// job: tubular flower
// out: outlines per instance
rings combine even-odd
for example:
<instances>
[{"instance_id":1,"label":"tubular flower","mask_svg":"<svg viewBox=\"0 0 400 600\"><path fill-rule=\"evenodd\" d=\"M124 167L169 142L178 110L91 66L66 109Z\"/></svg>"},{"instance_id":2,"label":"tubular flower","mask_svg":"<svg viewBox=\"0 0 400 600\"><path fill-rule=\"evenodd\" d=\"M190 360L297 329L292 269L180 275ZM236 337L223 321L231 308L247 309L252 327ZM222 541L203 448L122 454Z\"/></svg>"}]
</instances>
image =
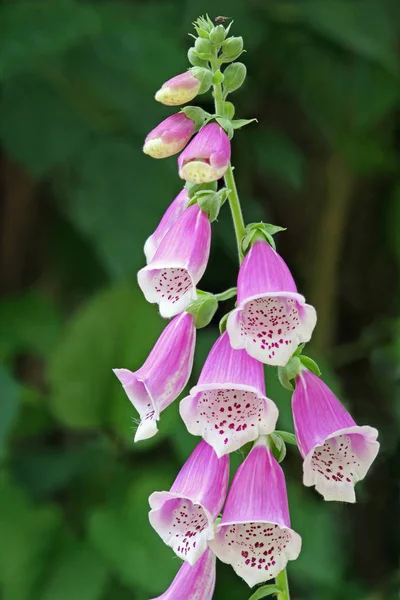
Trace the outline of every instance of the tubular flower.
<instances>
[{"instance_id":1,"label":"tubular flower","mask_svg":"<svg viewBox=\"0 0 400 600\"><path fill-rule=\"evenodd\" d=\"M183 113L177 113L167 118L163 121L147 135L143 148L143 152L157 159L169 157L179 152L184 148L194 132L195 125L193 120L189 118Z\"/></svg>"},{"instance_id":2,"label":"tubular flower","mask_svg":"<svg viewBox=\"0 0 400 600\"><path fill-rule=\"evenodd\" d=\"M165 82L155 95L155 99L161 103L170 106L175 106L185 104L195 98L199 92L201 84L200 80L196 78L190 69L186 72L178 75Z\"/></svg>"},{"instance_id":3,"label":"tubular flower","mask_svg":"<svg viewBox=\"0 0 400 600\"><path fill-rule=\"evenodd\" d=\"M187 563L183 564L166 592L153 600L212 600L215 586L216 576L216 561L215 556L208 548L193 567Z\"/></svg>"},{"instance_id":4,"label":"tubular flower","mask_svg":"<svg viewBox=\"0 0 400 600\"><path fill-rule=\"evenodd\" d=\"M299 294L292 276L286 264L276 251L265 241L257 240L246 256L240 268L238 280L238 307L230 315L227 322L227 328L232 346L237 349L244 348L253 357L267 364L284 366L300 343L309 341L316 323L316 313L313 307L305 303L305 298Z\"/></svg>"},{"instance_id":5,"label":"tubular flower","mask_svg":"<svg viewBox=\"0 0 400 600\"><path fill-rule=\"evenodd\" d=\"M275 577L286 567L287 562L298 557L301 547L301 538L290 526L290 521L284 474L271 452L261 439L254 447L246 459L238 469L231 486L220 523L217 528L215 538L209 545L221 561L232 565L237 574L243 578L250 587Z\"/></svg>"},{"instance_id":6,"label":"tubular flower","mask_svg":"<svg viewBox=\"0 0 400 600\"><path fill-rule=\"evenodd\" d=\"M239 448L246 443L254 440L261 434L271 433L275 428L278 415L278 410L274 402L265 396L264 368L262 364L250 356L243 350L233 350L230 344L228 335L225 331L218 339L211 350L206 361L197 384L186 398L181 401L180 413L190 434L201 435L213 448L219 457Z\"/></svg>"},{"instance_id":7,"label":"tubular flower","mask_svg":"<svg viewBox=\"0 0 400 600\"><path fill-rule=\"evenodd\" d=\"M178 314L197 298L196 287L206 268L210 250L211 236L211 227L207 216L196 203L186 209L176 222L167 232L160 243L150 263L138 272L138 282L148 302L159 304L160 314L164 317L171 317Z\"/></svg>"},{"instance_id":8,"label":"tubular flower","mask_svg":"<svg viewBox=\"0 0 400 600\"><path fill-rule=\"evenodd\" d=\"M175 223L187 207L190 200L186 188L183 188L170 205L164 214L159 224L153 233L146 241L144 247L144 251L147 263L151 262L160 243L167 232Z\"/></svg>"},{"instance_id":9,"label":"tubular flower","mask_svg":"<svg viewBox=\"0 0 400 600\"><path fill-rule=\"evenodd\" d=\"M377 430L368 426L358 426L339 400L320 378L307 369L303 369L296 379L296 386L292 400L292 406L296 436L300 452L304 460L303 467L303 483L307 486L313 486L321 493L325 500L335 500L355 503L354 485L365 476L378 453Z\"/></svg>"},{"instance_id":10,"label":"tubular flower","mask_svg":"<svg viewBox=\"0 0 400 600\"><path fill-rule=\"evenodd\" d=\"M135 442L152 437L157 433L157 422L160 418L160 413L175 400L182 391L187 383L192 369L196 335L193 316L188 313L182 313L168 324L159 338L142 367L135 372L125 369L114 369L115 374L122 384L129 399L140 414L140 423L134 438Z\"/></svg>"},{"instance_id":11,"label":"tubular flower","mask_svg":"<svg viewBox=\"0 0 400 600\"><path fill-rule=\"evenodd\" d=\"M202 440L195 449L179 473L169 492L154 492L149 499L151 510L149 514L150 523L167 545L171 547L177 555L192 565L198 560L205 551L209 540L214 538L214 522L220 512L226 496L229 474L229 456L218 458L212 447Z\"/></svg>"},{"instance_id":12,"label":"tubular flower","mask_svg":"<svg viewBox=\"0 0 400 600\"><path fill-rule=\"evenodd\" d=\"M220 179L226 172L229 164L231 151L229 139L224 130L216 123L210 123L201 129L187 147L180 155L178 159L179 176L186 181L196 183L202 183L211 182Z\"/></svg>"}]
</instances>

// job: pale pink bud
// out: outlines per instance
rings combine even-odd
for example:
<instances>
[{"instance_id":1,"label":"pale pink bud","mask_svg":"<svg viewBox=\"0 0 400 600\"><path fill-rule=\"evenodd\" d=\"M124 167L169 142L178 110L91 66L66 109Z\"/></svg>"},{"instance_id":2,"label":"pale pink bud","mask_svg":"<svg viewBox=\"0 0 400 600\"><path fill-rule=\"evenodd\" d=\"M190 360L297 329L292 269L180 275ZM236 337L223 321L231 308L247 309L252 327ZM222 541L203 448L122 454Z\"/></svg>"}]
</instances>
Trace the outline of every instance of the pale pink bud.
<instances>
[{"instance_id":1,"label":"pale pink bud","mask_svg":"<svg viewBox=\"0 0 400 600\"><path fill-rule=\"evenodd\" d=\"M155 158L165 158L173 155L181 151L185 146L193 134L195 126L193 120L189 118L182 112L169 116L147 135L143 148L143 152Z\"/></svg>"},{"instance_id":2,"label":"pale pink bud","mask_svg":"<svg viewBox=\"0 0 400 600\"><path fill-rule=\"evenodd\" d=\"M159 102L165 105L174 106L181 105L189 102L196 97L199 91L201 84L200 80L194 76L194 75L190 69L186 72L178 75L165 82L155 95L155 99Z\"/></svg>"},{"instance_id":3,"label":"pale pink bud","mask_svg":"<svg viewBox=\"0 0 400 600\"><path fill-rule=\"evenodd\" d=\"M179 173L180 177L188 182L197 183L202 183L211 182L220 179L226 172L229 164L231 151L229 138L223 129L216 123L210 123L201 129L190 143L180 155L178 159Z\"/></svg>"}]
</instances>

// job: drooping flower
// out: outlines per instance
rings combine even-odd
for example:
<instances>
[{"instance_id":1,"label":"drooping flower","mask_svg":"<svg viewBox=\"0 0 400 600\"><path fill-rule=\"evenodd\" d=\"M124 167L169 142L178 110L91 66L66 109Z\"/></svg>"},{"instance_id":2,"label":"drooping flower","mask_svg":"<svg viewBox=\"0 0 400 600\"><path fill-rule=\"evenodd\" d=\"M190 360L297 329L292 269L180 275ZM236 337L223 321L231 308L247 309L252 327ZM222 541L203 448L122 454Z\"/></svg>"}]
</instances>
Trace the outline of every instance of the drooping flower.
<instances>
[{"instance_id":1,"label":"drooping flower","mask_svg":"<svg viewBox=\"0 0 400 600\"><path fill-rule=\"evenodd\" d=\"M164 317L171 317L178 314L197 298L196 287L206 268L210 250L211 236L211 227L207 216L196 203L186 209L171 228L167 232L160 243L150 263L138 272L138 282L148 302L159 304L160 314Z\"/></svg>"},{"instance_id":2,"label":"drooping flower","mask_svg":"<svg viewBox=\"0 0 400 600\"><path fill-rule=\"evenodd\" d=\"M210 123L201 129L187 147L180 155L178 159L179 173L180 177L188 182L199 183L211 182L220 179L226 172L229 164L231 151L229 139L224 130L216 123Z\"/></svg>"},{"instance_id":3,"label":"drooping flower","mask_svg":"<svg viewBox=\"0 0 400 600\"><path fill-rule=\"evenodd\" d=\"M187 383L192 369L196 336L196 332L193 315L183 312L168 324L159 338L142 367L133 373L127 369L114 369L115 374L122 384L129 399L140 415L140 423L134 438L135 442L152 437L157 433L157 422L160 418L160 413L175 400L182 391Z\"/></svg>"},{"instance_id":4,"label":"drooping flower","mask_svg":"<svg viewBox=\"0 0 400 600\"><path fill-rule=\"evenodd\" d=\"M182 565L170 586L166 592L153 600L212 600L215 586L216 576L216 559L214 554L208 548L197 562L193 566L186 562Z\"/></svg>"},{"instance_id":5,"label":"drooping flower","mask_svg":"<svg viewBox=\"0 0 400 600\"><path fill-rule=\"evenodd\" d=\"M194 435L201 435L214 449L218 457L236 450L249 441L254 441L259 435L271 433L275 428L278 415L278 410L274 402L265 396L264 368L262 363L251 357L243 350L233 350L230 344L228 335L225 331L218 339L211 350L205 363L197 385L191 390L190 395L182 400L180 406L180 413L189 432Z\"/></svg>"},{"instance_id":6,"label":"drooping flower","mask_svg":"<svg viewBox=\"0 0 400 600\"><path fill-rule=\"evenodd\" d=\"M227 322L227 328L232 346L237 349L244 348L253 357L267 364L284 366L300 343L309 341L316 323L316 313L313 307L305 303L305 298L299 294L292 276L286 264L276 251L266 241L258 240L253 245L243 261L239 272L237 297L239 306L230 315Z\"/></svg>"},{"instance_id":7,"label":"drooping flower","mask_svg":"<svg viewBox=\"0 0 400 600\"><path fill-rule=\"evenodd\" d=\"M210 547L222 562L232 565L237 574L243 578L250 587L275 577L285 568L288 561L296 559L301 551L301 538L290 526L288 504L284 474L271 452L264 443L261 437L237 471L231 486L220 523L217 528L214 540L210 542Z\"/></svg>"},{"instance_id":8,"label":"drooping flower","mask_svg":"<svg viewBox=\"0 0 400 600\"><path fill-rule=\"evenodd\" d=\"M355 502L354 486L359 480L363 479L377 455L379 448L377 440L378 431L368 426L358 426L336 396L320 378L307 369L302 369L296 380L296 385L292 400L292 406L296 437L300 452L304 460L303 467L303 483L307 486L314 486L326 500L335 500L349 502Z\"/></svg>"},{"instance_id":9,"label":"drooping flower","mask_svg":"<svg viewBox=\"0 0 400 600\"><path fill-rule=\"evenodd\" d=\"M153 233L146 241L144 247L144 252L148 263L152 260L159 245L164 236L167 232L178 219L186 208L190 200L186 188L183 188L170 205L164 214L159 224Z\"/></svg>"},{"instance_id":10,"label":"drooping flower","mask_svg":"<svg viewBox=\"0 0 400 600\"><path fill-rule=\"evenodd\" d=\"M150 523L166 544L172 548L177 555L192 565L196 562L205 551L208 543L214 536L214 522L222 507L226 495L229 476L229 456L218 458L212 447L205 442L201 441L183 466L169 492L154 492L149 499L151 510L149 514Z\"/></svg>"},{"instance_id":11,"label":"drooping flower","mask_svg":"<svg viewBox=\"0 0 400 600\"><path fill-rule=\"evenodd\" d=\"M157 159L169 157L179 152L184 148L194 132L195 125L193 120L189 118L182 112L170 116L163 121L146 136L143 148L143 152Z\"/></svg>"}]
</instances>

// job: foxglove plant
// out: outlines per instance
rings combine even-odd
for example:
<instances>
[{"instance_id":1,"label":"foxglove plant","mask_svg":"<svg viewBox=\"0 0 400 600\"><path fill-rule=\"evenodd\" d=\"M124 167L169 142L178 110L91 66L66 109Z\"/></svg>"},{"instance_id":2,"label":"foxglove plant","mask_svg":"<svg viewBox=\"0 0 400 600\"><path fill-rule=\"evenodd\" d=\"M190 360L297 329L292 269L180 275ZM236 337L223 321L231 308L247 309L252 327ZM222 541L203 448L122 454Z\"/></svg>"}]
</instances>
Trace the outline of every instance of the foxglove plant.
<instances>
[{"instance_id":1,"label":"foxglove plant","mask_svg":"<svg viewBox=\"0 0 400 600\"><path fill-rule=\"evenodd\" d=\"M301 537L291 526L284 473L279 464L286 454L285 442L297 445L303 458L304 486L314 486L326 500L355 501L354 484L365 476L378 451L377 430L357 424L321 379L317 364L303 354L304 344L310 340L316 323L316 311L299 293L290 270L276 250L273 236L283 228L263 223L245 225L233 172L230 143L235 131L255 120L234 119L235 106L226 98L241 86L246 78L246 65L236 61L243 51L243 38L228 36L231 25L215 24L206 16L193 23L198 37L187 55L193 68L165 82L156 94L156 100L169 106L179 106L212 88L215 110L213 115L196 106L188 106L167 118L147 136L142 150L151 157L164 158L180 152L177 175L187 182L144 245L147 264L138 272L138 282L147 300L158 305L161 317L172 318L142 367L133 373L125 368L114 370L141 419L134 441L154 436L161 413L184 389L192 368L196 328L208 326L221 302L237 296L236 308L221 319L219 337L210 352L197 383L180 403L180 413L189 432L203 438L182 468L169 491L154 492L150 497L150 524L184 562L170 587L158 600L211 600L215 583L215 557L230 565L251 587L275 578L275 582L258 589L250 600L275 594L279 600L290 600L286 564L300 555ZM215 295L196 288L205 271L210 252L211 226L227 199L231 210L240 266L237 287ZM266 395L263 363L278 367L279 382L293 392L292 405L296 434L275 430L279 409ZM229 453L250 444L255 443L235 475L225 503L229 472Z\"/></svg>"}]
</instances>

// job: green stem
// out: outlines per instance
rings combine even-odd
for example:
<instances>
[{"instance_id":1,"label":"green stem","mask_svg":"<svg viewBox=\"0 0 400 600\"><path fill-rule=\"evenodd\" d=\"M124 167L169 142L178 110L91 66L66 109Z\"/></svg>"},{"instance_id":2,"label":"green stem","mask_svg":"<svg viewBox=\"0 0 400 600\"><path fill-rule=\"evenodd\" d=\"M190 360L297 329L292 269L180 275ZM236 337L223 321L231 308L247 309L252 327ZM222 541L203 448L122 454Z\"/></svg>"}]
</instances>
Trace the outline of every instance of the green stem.
<instances>
[{"instance_id":1,"label":"green stem","mask_svg":"<svg viewBox=\"0 0 400 600\"><path fill-rule=\"evenodd\" d=\"M226 187L230 190L228 195L228 199L232 215L240 263L243 259L243 255L241 247L241 241L245 234L245 225L238 193L231 163L230 162L224 178ZM216 114L223 116L223 106L224 102L221 82L213 85L215 108ZM216 50L214 59L211 62L213 73L219 70L220 65L216 54Z\"/></svg>"},{"instance_id":2,"label":"green stem","mask_svg":"<svg viewBox=\"0 0 400 600\"><path fill-rule=\"evenodd\" d=\"M275 579L277 585L280 589L281 590L277 595L278 600L290 600L289 588L288 581L287 573L286 569L282 570Z\"/></svg>"}]
</instances>

